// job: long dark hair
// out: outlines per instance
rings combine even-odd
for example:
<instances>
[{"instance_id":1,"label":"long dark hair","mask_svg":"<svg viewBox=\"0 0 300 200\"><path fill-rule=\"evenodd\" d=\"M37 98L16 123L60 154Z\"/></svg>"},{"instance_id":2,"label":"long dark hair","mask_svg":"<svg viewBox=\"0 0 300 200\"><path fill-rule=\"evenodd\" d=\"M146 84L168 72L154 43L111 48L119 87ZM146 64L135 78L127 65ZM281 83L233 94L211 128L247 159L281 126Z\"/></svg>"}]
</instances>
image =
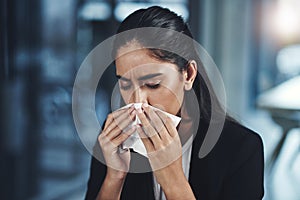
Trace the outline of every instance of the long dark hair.
<instances>
[{"instance_id":1,"label":"long dark hair","mask_svg":"<svg viewBox=\"0 0 300 200\"><path fill-rule=\"evenodd\" d=\"M120 25L116 33L122 33L122 32L134 29L148 27L162 28L165 30L173 30L169 32L159 33L151 33L153 38L150 42L163 48L146 48L149 50L150 56L159 60L169 62L177 65L180 71L186 70L190 60L195 60L201 73L198 72L193 85L193 91L190 91L185 91L185 99L187 106L187 110L190 116L196 115L200 113L193 113L195 105L199 105L199 109L201 113L201 118L208 122L210 121L212 112L219 112L224 114L224 110L218 100L212 88L204 68L193 43L180 41L177 35L174 35L174 32L181 33L192 39L193 37L187 23L185 23L182 17L173 12L168 9L157 6L153 6L145 9L139 9L128 16ZM149 46L149 40L144 40L142 35L138 34L128 34L123 37L116 37L112 54L115 58L119 49L133 41L135 41L142 46ZM163 50L167 45L180 51L180 56L167 50ZM196 103L194 98L189 98L192 94L194 92L197 98Z\"/></svg>"}]
</instances>

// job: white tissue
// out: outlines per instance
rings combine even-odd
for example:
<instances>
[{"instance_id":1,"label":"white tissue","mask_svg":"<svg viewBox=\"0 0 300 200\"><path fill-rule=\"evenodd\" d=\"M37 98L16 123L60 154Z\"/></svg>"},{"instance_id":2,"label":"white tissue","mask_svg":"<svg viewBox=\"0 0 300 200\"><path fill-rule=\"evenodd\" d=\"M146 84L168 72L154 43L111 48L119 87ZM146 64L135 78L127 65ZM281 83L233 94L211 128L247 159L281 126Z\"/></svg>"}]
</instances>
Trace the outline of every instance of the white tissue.
<instances>
[{"instance_id":1,"label":"white tissue","mask_svg":"<svg viewBox=\"0 0 300 200\"><path fill-rule=\"evenodd\" d=\"M125 150L132 149L136 152L146 157L147 157L147 152L145 147L137 132L135 132L125 141L123 143L119 148L120 152L124 152ZM159 110L165 114L169 117L170 117L174 125L177 126L179 123L181 119L180 117L176 116L149 105L151 107L155 110ZM130 107L131 105L135 105L134 106L136 109L141 108L142 104L143 103L133 103L135 104L129 104L119 109L124 109ZM135 120L130 126L130 127L134 125L141 124L140 120L137 115L135 118Z\"/></svg>"}]
</instances>

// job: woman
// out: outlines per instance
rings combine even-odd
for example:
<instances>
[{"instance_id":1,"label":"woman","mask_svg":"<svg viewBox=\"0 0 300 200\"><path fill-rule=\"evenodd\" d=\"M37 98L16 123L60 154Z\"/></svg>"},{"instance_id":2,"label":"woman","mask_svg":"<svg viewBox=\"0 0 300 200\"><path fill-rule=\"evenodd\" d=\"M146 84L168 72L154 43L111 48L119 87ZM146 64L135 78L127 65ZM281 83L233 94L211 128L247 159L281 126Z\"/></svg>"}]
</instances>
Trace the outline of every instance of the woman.
<instances>
[{"instance_id":1,"label":"woman","mask_svg":"<svg viewBox=\"0 0 300 200\"><path fill-rule=\"evenodd\" d=\"M182 41L179 37L175 37L172 31L178 32L192 38L191 32L181 17L167 9L156 6L136 11L127 17L120 25L118 33L137 28L150 27L163 28L164 33L152 32L150 42L162 48L145 48L153 45L143 38L142 34L128 34L124 37L116 37L113 54L115 58L116 74L119 79L120 93L125 104L136 103L143 103L142 107L137 109L133 106L112 112L108 116L94 150L100 150L106 163L104 164L92 157L91 170L86 199L202 199L206 200L219 199L263 199L263 148L261 139L257 134L242 126L231 118L227 116L219 139L211 152L203 158L199 158L198 154L210 124L217 124L217 121L212 122L212 113L218 113L222 115L224 111L212 90L198 55L192 43ZM130 151L120 152L118 147L136 131L140 135L148 154L148 159ZM171 114L181 117L180 125L176 127L165 113L152 108L157 108ZM153 171L141 173L133 173L137 163L143 163L142 166L147 166ZM166 50L166 45L178 50L181 56ZM127 128L137 117L141 120L141 125L137 125ZM194 108L198 106L200 111Z\"/></svg>"}]
</instances>

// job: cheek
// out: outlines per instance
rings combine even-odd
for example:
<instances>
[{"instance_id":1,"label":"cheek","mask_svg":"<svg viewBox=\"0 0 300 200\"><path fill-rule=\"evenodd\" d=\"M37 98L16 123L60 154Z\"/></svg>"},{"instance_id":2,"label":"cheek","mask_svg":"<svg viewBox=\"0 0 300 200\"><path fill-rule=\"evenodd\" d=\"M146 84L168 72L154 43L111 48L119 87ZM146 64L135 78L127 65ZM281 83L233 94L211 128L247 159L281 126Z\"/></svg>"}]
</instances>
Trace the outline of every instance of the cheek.
<instances>
[{"instance_id":1,"label":"cheek","mask_svg":"<svg viewBox=\"0 0 300 200\"><path fill-rule=\"evenodd\" d=\"M120 90L120 93L122 98L125 103L126 104L132 103L131 102L131 100L130 99L132 95L131 96L131 92L127 91Z\"/></svg>"}]
</instances>

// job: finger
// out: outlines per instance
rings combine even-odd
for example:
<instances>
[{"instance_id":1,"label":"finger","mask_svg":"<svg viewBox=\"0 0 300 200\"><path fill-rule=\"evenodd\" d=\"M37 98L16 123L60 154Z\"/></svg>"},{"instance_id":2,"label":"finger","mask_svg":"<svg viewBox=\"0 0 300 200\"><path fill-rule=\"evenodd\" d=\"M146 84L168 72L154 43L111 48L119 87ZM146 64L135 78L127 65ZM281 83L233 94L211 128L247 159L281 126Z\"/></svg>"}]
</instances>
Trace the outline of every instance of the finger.
<instances>
[{"instance_id":1,"label":"finger","mask_svg":"<svg viewBox=\"0 0 300 200\"><path fill-rule=\"evenodd\" d=\"M154 146L152 142L144 132L144 130L139 126L137 126L137 129L136 129L145 147L148 153L149 152L153 152L154 150Z\"/></svg>"},{"instance_id":2,"label":"finger","mask_svg":"<svg viewBox=\"0 0 300 200\"><path fill-rule=\"evenodd\" d=\"M146 136L151 140L155 147L156 148L160 148L161 146L161 140L158 134L155 129L154 129L149 121L146 116L140 108L138 109L137 110L137 114L141 122L142 128L143 129Z\"/></svg>"},{"instance_id":3,"label":"finger","mask_svg":"<svg viewBox=\"0 0 300 200\"><path fill-rule=\"evenodd\" d=\"M136 112L137 111L133 111L129 116L129 117L124 118L123 121L115 122L114 123L116 124L114 129L110 131L113 132L116 130L119 131L119 130L123 131L127 131L125 130L128 129L128 128L133 122L135 118Z\"/></svg>"},{"instance_id":4,"label":"finger","mask_svg":"<svg viewBox=\"0 0 300 200\"><path fill-rule=\"evenodd\" d=\"M115 115L113 111L113 113L108 114L105 124L103 131L106 131L104 132L108 133L116 126L112 126L112 122L113 124L115 117L116 119L116 115L120 116L126 112L125 108L124 110L119 110L114 112L116 112Z\"/></svg>"},{"instance_id":5,"label":"finger","mask_svg":"<svg viewBox=\"0 0 300 200\"><path fill-rule=\"evenodd\" d=\"M146 114L150 120L151 123L162 140L166 140L169 135L167 132L167 130L163 122L159 116L157 114L152 108L147 105L149 104L143 104L143 108Z\"/></svg>"},{"instance_id":6,"label":"finger","mask_svg":"<svg viewBox=\"0 0 300 200\"><path fill-rule=\"evenodd\" d=\"M115 125L115 128L113 129L108 133L107 132L107 137L112 140L113 139L117 137L118 137L119 134L124 133L125 133L130 125L131 124L133 123L133 118L133 114L135 117L135 112L132 112L131 114L132 116L124 119L125 120L120 123ZM112 126L114 126L113 124Z\"/></svg>"},{"instance_id":7,"label":"finger","mask_svg":"<svg viewBox=\"0 0 300 200\"><path fill-rule=\"evenodd\" d=\"M165 114L159 111L156 111L156 112L161 119L164 123L165 127L166 127L167 131L171 137L174 137L178 135L178 133L176 127L175 127L171 118Z\"/></svg>"},{"instance_id":8,"label":"finger","mask_svg":"<svg viewBox=\"0 0 300 200\"><path fill-rule=\"evenodd\" d=\"M128 129L126 132L113 122L114 123L111 123L107 129L108 129L112 130L110 132L104 131L99 135L98 139L99 141L103 141L105 143L111 142L114 139L121 135L124 135L131 134L132 129ZM128 117L127 120L128 125L132 122ZM128 135L127 139L129 137ZM110 128L113 127L115 128ZM133 128L135 127L130 127Z\"/></svg>"},{"instance_id":9,"label":"finger","mask_svg":"<svg viewBox=\"0 0 300 200\"><path fill-rule=\"evenodd\" d=\"M123 132L120 134L114 139L111 141L117 146L119 146L120 145L134 133L135 133L136 129L136 126L132 126L130 129L125 132Z\"/></svg>"},{"instance_id":10,"label":"finger","mask_svg":"<svg viewBox=\"0 0 300 200\"><path fill-rule=\"evenodd\" d=\"M107 134L111 132L118 124L120 122L124 121L124 119L128 119L129 118L133 120L134 120L135 116L131 115L132 111L134 111L134 107L131 107L127 109L118 110L114 112L109 114L107 118L107 121L105 125L104 130L106 133Z\"/></svg>"},{"instance_id":11,"label":"finger","mask_svg":"<svg viewBox=\"0 0 300 200\"><path fill-rule=\"evenodd\" d=\"M132 106L128 107L130 108L121 109L120 112L124 110L124 111L126 111L121 114L116 113L118 112L113 112L114 121L118 124L122 122L124 119L129 118L133 118L131 117L136 115L131 115L132 112L135 111L134 107Z\"/></svg>"}]
</instances>

